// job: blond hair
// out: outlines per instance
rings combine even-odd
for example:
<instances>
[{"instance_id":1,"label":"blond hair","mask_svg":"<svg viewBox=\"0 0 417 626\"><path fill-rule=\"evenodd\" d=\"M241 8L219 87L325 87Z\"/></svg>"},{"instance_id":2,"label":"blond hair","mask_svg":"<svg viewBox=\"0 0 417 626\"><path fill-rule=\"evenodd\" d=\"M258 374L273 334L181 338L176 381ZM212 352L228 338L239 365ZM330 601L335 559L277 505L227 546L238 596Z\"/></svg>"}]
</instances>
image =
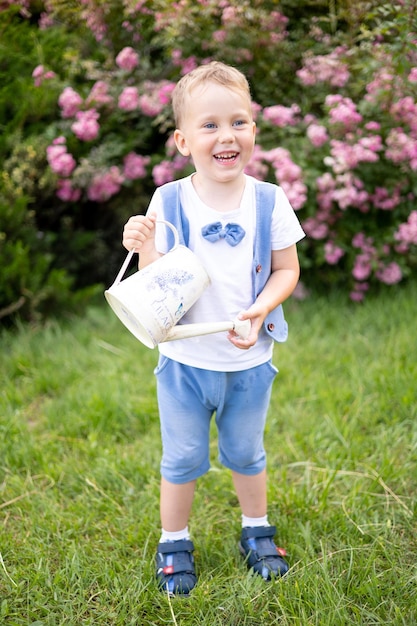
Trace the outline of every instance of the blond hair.
<instances>
[{"instance_id":1,"label":"blond hair","mask_svg":"<svg viewBox=\"0 0 417 626\"><path fill-rule=\"evenodd\" d=\"M175 123L177 128L180 128L182 122L186 99L190 96L191 91L198 86L213 82L229 88L235 91L240 92L248 97L249 103L251 100L250 89L247 79L240 71L233 67L217 61L214 61L198 67L185 75L180 79L175 88L172 95L172 105Z\"/></svg>"}]
</instances>

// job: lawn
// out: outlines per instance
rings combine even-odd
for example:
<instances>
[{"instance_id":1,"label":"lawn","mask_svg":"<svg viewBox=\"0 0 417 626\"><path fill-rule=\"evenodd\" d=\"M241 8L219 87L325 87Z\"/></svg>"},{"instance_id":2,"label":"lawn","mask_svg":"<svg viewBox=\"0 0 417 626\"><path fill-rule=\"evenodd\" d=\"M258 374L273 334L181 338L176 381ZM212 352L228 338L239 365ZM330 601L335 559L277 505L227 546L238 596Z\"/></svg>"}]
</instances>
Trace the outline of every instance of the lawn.
<instances>
[{"instance_id":1,"label":"lawn","mask_svg":"<svg viewBox=\"0 0 417 626\"><path fill-rule=\"evenodd\" d=\"M1 334L0 477L0 624L5 625L224 626L417 624L417 524L415 520L417 483L417 284L401 289L393 288L361 305L348 304L335 294L287 304L286 313L290 326L289 342L276 346L274 361L281 372L275 382L266 436L269 473L269 519L278 527L278 543L286 548L291 568L287 577L269 584L248 574L237 547L240 530L240 513L229 474L217 461L215 428L212 433L212 470L199 482L190 525L200 582L189 599L170 599L156 589L154 581L154 554L160 531L158 505L160 442L153 370L158 353L144 347L129 334L105 304L92 306L84 317L49 322L44 326L24 326Z\"/></svg>"}]
</instances>

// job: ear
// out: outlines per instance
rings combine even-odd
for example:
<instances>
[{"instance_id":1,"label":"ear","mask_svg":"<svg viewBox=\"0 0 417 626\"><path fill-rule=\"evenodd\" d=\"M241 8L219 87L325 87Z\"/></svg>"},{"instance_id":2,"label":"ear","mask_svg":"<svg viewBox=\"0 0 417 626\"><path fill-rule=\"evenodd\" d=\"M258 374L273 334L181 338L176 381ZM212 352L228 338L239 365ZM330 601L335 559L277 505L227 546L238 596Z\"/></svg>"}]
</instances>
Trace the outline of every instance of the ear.
<instances>
[{"instance_id":1,"label":"ear","mask_svg":"<svg viewBox=\"0 0 417 626\"><path fill-rule=\"evenodd\" d=\"M188 156L190 155L190 151L187 144L186 139L182 131L178 129L177 128L174 132L174 140L177 148L180 153L184 156Z\"/></svg>"}]
</instances>

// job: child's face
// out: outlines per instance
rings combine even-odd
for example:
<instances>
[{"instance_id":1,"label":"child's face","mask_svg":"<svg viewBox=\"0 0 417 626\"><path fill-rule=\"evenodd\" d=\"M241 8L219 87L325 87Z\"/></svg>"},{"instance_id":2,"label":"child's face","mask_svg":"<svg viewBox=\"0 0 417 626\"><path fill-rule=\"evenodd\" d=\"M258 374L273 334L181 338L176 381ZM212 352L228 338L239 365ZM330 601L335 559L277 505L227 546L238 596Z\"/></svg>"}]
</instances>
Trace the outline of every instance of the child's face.
<instances>
[{"instance_id":1,"label":"child's face","mask_svg":"<svg viewBox=\"0 0 417 626\"><path fill-rule=\"evenodd\" d=\"M224 182L229 182L241 175L252 155L255 139L256 128L252 116L251 104L249 98L243 93L231 90L216 83L208 83L207 85L196 87L187 98L181 128L176 130L174 136L177 147L181 154L192 157L198 176L207 178L213 181Z\"/></svg>"}]
</instances>

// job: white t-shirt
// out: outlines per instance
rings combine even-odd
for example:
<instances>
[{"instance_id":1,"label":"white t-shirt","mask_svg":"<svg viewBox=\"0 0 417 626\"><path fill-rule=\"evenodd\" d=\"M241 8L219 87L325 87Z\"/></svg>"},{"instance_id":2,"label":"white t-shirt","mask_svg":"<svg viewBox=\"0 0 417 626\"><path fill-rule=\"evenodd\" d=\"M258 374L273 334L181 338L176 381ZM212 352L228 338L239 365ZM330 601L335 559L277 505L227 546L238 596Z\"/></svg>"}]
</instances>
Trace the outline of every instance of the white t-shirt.
<instances>
[{"instance_id":1,"label":"white t-shirt","mask_svg":"<svg viewBox=\"0 0 417 626\"><path fill-rule=\"evenodd\" d=\"M246 175L246 183L240 206L236 209L226 213L215 210L202 202L194 189L192 175L180 180L180 201L189 223L189 238L188 247L194 252L205 268L210 278L211 282L199 299L183 317L179 323L196 323L234 320L238 313L248 308L253 303L252 285L253 240L255 235L256 215L255 179ZM237 348L227 340L225 332L158 344L160 353L183 364L216 371L240 371L260 365L271 358L274 341L263 332L256 344L247 351ZM283 190L276 186L276 200L272 218L271 241L271 250L285 249L304 237L304 232ZM243 227L246 234L240 243L232 248L223 238L212 244L201 236L202 227L213 222L221 222L224 227L228 222L238 223ZM163 253L167 252L167 227L158 223L156 233L156 248ZM147 211L156 213L159 219L164 219L162 197L157 188Z\"/></svg>"}]
</instances>

